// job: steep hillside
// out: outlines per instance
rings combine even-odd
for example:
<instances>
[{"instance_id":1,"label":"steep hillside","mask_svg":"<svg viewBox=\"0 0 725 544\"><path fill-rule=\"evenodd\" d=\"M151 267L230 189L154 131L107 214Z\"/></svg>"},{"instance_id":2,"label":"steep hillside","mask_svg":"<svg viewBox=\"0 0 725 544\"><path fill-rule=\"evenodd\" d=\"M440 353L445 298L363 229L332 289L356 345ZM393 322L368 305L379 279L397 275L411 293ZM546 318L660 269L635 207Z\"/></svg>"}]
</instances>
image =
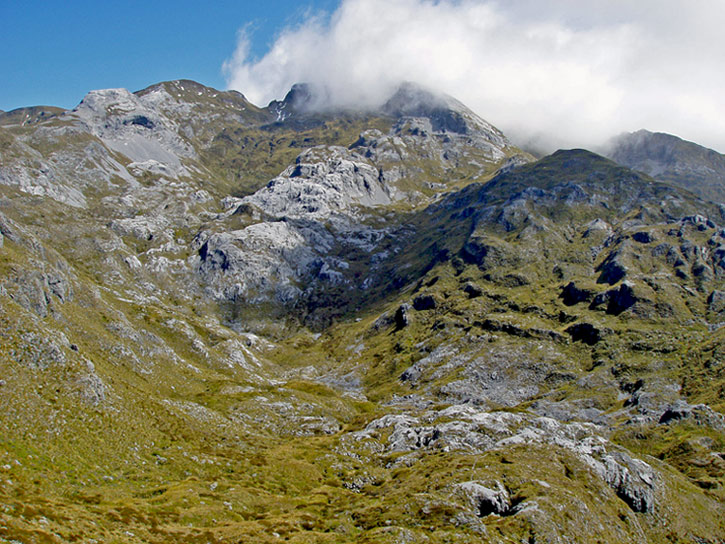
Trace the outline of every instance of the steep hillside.
<instances>
[{"instance_id":1,"label":"steep hillside","mask_svg":"<svg viewBox=\"0 0 725 544\"><path fill-rule=\"evenodd\" d=\"M725 534L725 382L722 365L725 313L725 209L676 185L664 183L585 150L560 151L535 162L496 129L455 100L406 83L377 111L321 111L313 89L297 84L284 99L259 109L238 93L217 91L190 81L175 81L131 93L122 89L93 91L72 111L36 108L0 114L0 542L722 542Z\"/></svg>"}]
</instances>

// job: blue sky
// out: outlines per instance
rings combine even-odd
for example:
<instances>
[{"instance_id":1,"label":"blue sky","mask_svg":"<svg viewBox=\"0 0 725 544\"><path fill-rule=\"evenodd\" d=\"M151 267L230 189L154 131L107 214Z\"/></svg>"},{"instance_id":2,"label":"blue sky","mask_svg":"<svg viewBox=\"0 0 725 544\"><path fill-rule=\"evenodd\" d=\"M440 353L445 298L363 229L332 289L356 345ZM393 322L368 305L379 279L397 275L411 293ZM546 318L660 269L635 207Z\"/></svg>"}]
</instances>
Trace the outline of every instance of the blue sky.
<instances>
[{"instance_id":1,"label":"blue sky","mask_svg":"<svg viewBox=\"0 0 725 544\"><path fill-rule=\"evenodd\" d=\"M334 12L339 0L312 0L216 1L207 3L187 0L163 1L157 0L113 2L77 0L64 1L0 0L0 109L7 111L21 106L50 105L72 108L92 89L122 87L134 91L163 80L188 78L216 88L226 88L221 69L223 62L235 52L238 30L248 24L251 31L251 52L254 57L263 55L283 27L297 24L311 11Z\"/></svg>"}]
</instances>

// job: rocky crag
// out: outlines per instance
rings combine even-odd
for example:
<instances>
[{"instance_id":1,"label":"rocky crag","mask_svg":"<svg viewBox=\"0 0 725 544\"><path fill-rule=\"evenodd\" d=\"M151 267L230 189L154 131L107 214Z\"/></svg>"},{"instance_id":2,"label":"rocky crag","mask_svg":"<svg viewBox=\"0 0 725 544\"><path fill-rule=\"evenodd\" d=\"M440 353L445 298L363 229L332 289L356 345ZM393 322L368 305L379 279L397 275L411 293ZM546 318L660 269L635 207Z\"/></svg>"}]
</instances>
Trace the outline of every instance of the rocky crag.
<instances>
[{"instance_id":1,"label":"rocky crag","mask_svg":"<svg viewBox=\"0 0 725 544\"><path fill-rule=\"evenodd\" d=\"M0 542L725 542L725 335L725 191L715 154L702 163L696 154L653 162L649 138L679 147L668 135L620 139L612 161L585 150L560 151L536 161L456 100L406 83L377 111L324 111L313 89L297 84L284 99L259 109L238 93L217 91L190 81L174 81L131 93L123 89L91 91L73 111L38 106L0 114Z\"/></svg>"}]
</instances>

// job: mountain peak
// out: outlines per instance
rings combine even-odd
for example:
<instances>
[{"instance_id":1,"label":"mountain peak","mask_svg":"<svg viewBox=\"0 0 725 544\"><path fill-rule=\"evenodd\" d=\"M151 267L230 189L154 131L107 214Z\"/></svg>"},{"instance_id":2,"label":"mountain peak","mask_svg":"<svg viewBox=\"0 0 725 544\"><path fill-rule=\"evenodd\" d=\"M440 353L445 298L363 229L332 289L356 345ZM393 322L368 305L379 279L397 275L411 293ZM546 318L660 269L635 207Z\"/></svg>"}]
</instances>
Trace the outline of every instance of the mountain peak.
<instances>
[{"instance_id":1,"label":"mountain peak","mask_svg":"<svg viewBox=\"0 0 725 544\"><path fill-rule=\"evenodd\" d=\"M293 84L282 101L276 100L269 103L267 109L277 116L277 121L283 121L296 115L310 113L329 109L329 95L325 90L314 84L303 82Z\"/></svg>"},{"instance_id":2,"label":"mountain peak","mask_svg":"<svg viewBox=\"0 0 725 544\"><path fill-rule=\"evenodd\" d=\"M430 118L434 131L444 131L465 134L471 129L466 121L466 115L473 116L474 114L458 101L447 95L436 93L420 85L410 82L404 82L382 107L383 112L394 117L425 117Z\"/></svg>"},{"instance_id":3,"label":"mountain peak","mask_svg":"<svg viewBox=\"0 0 725 544\"><path fill-rule=\"evenodd\" d=\"M713 150L670 134L643 130L630 133L626 133L616 137L610 141L607 155L613 160L625 166L642 171L657 179L678 185L694 192L704 198L719 202L725 202L725 156Z\"/></svg>"},{"instance_id":4,"label":"mountain peak","mask_svg":"<svg viewBox=\"0 0 725 544\"><path fill-rule=\"evenodd\" d=\"M285 97L282 102L285 106L295 111L305 111L310 109L318 98L317 94L313 91L313 87L307 83L295 83Z\"/></svg>"}]
</instances>

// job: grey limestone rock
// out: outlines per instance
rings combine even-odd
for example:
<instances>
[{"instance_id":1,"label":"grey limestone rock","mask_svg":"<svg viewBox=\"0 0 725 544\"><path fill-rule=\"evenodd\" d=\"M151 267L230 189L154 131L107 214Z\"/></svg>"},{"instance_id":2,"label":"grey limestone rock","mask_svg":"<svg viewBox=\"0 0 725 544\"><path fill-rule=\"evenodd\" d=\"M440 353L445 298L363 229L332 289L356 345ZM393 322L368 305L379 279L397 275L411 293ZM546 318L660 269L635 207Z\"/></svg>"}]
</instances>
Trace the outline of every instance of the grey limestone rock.
<instances>
[{"instance_id":1,"label":"grey limestone rock","mask_svg":"<svg viewBox=\"0 0 725 544\"><path fill-rule=\"evenodd\" d=\"M29 331L21 335L22 343L17 354L18 359L28 366L37 369L44 370L52 366L65 366L67 359L64 351L59 343L63 341L67 342L67 339L61 338L55 339L35 331Z\"/></svg>"},{"instance_id":2,"label":"grey limestone rock","mask_svg":"<svg viewBox=\"0 0 725 544\"><path fill-rule=\"evenodd\" d=\"M68 115L76 118L87 127L89 131L98 137L110 148L125 155L137 163L152 161L166 169L175 176L188 175L188 171L183 165L182 160L196 157L196 153L191 146L179 136L177 123L162 113L155 106L157 99L153 93L143 96L137 96L124 89L104 89L88 93L81 103ZM168 94L164 89L160 88L155 92Z\"/></svg>"},{"instance_id":3,"label":"grey limestone rock","mask_svg":"<svg viewBox=\"0 0 725 544\"><path fill-rule=\"evenodd\" d=\"M617 494L633 511L645 513L654 511L655 506L655 495L657 476L651 466L640 460L632 458L627 453L615 452L605 456L602 460L601 467L603 479L615 490Z\"/></svg>"},{"instance_id":4,"label":"grey limestone rock","mask_svg":"<svg viewBox=\"0 0 725 544\"><path fill-rule=\"evenodd\" d=\"M87 402L96 406L104 403L106 399L107 386L96 372L92 362L84 358L85 370L77 379L77 384L80 390L81 397Z\"/></svg>"},{"instance_id":5,"label":"grey limestone rock","mask_svg":"<svg viewBox=\"0 0 725 544\"><path fill-rule=\"evenodd\" d=\"M21 243L22 239L18 232L17 233L18 229L14 222L5 216L4 214L0 213L0 243L5 238L15 243Z\"/></svg>"},{"instance_id":6,"label":"grey limestone rock","mask_svg":"<svg viewBox=\"0 0 725 544\"><path fill-rule=\"evenodd\" d=\"M625 389L631 391L631 396L625 401L625 406L631 408L637 415L632 422L658 422L670 408L681 406L680 385L663 379L650 379L648 380L639 380L630 386L625 386ZM676 417L673 412L672 419Z\"/></svg>"},{"instance_id":7,"label":"grey limestone rock","mask_svg":"<svg viewBox=\"0 0 725 544\"><path fill-rule=\"evenodd\" d=\"M678 400L668 406L659 419L659 424L669 424L684 420L692 422L698 425L704 425L721 431L725 431L725 416L713 410L708 406L703 404L691 405L683 400Z\"/></svg>"},{"instance_id":8,"label":"grey limestone rock","mask_svg":"<svg viewBox=\"0 0 725 544\"><path fill-rule=\"evenodd\" d=\"M370 206L386 205L392 201L388 188L380 182L378 170L366 162L361 161L347 150L341 147L326 147L322 146L308 150L300 155L294 164L286 169L281 175L269 182L267 186L254 194L241 200L241 205L252 205L272 217L323 219L334 213L347 210L355 205Z\"/></svg>"},{"instance_id":9,"label":"grey limestone rock","mask_svg":"<svg viewBox=\"0 0 725 544\"><path fill-rule=\"evenodd\" d=\"M457 484L457 488L461 493L469 502L475 513L479 517L484 517L492 514L501 515L505 515L509 514L512 508L511 499L507 490L501 482L496 481L493 486L484 486L483 482L475 481L470 481Z\"/></svg>"},{"instance_id":10,"label":"grey limestone rock","mask_svg":"<svg viewBox=\"0 0 725 544\"><path fill-rule=\"evenodd\" d=\"M71 281L62 273L56 270L51 269L46 272L38 270L19 270L16 276L6 279L4 286L7 292L19 305L41 317L47 317L52 311L56 302L62 303L71 299L73 292Z\"/></svg>"},{"instance_id":11,"label":"grey limestone rock","mask_svg":"<svg viewBox=\"0 0 725 544\"><path fill-rule=\"evenodd\" d=\"M501 149L510 145L503 134L471 111L458 101L447 95L437 95L422 87L412 83L404 83L397 91L382 107L383 112L391 116L405 119L410 118L423 118L429 121L431 132L465 136L473 140L477 146L483 148L487 146L492 153L496 152L502 156Z\"/></svg>"},{"instance_id":12,"label":"grey limestone rock","mask_svg":"<svg viewBox=\"0 0 725 544\"><path fill-rule=\"evenodd\" d=\"M480 411L469 405L455 405L435 413L428 413L418 418L405 415L389 414L372 422L362 431L355 433L356 441L373 440L382 429L392 429L386 439L388 451L402 452L435 447L444 451L457 450L474 453L520 445L545 444L570 450L605 483L635 512L649 513L654 511L661 483L657 472L647 463L633 457L612 444L598 433L600 429L597 425L576 422L566 423L547 417L535 417L525 414ZM470 481L458 484L457 488L481 517L493 514L506 515L512 511L511 499L504 486L497 482ZM442 422L434 423L440 417Z\"/></svg>"},{"instance_id":13,"label":"grey limestone rock","mask_svg":"<svg viewBox=\"0 0 725 544\"><path fill-rule=\"evenodd\" d=\"M597 218L586 225L586 229L583 235L586 238L590 237L596 233L602 233L608 235L612 233L612 227L608 223L601 219Z\"/></svg>"}]
</instances>

